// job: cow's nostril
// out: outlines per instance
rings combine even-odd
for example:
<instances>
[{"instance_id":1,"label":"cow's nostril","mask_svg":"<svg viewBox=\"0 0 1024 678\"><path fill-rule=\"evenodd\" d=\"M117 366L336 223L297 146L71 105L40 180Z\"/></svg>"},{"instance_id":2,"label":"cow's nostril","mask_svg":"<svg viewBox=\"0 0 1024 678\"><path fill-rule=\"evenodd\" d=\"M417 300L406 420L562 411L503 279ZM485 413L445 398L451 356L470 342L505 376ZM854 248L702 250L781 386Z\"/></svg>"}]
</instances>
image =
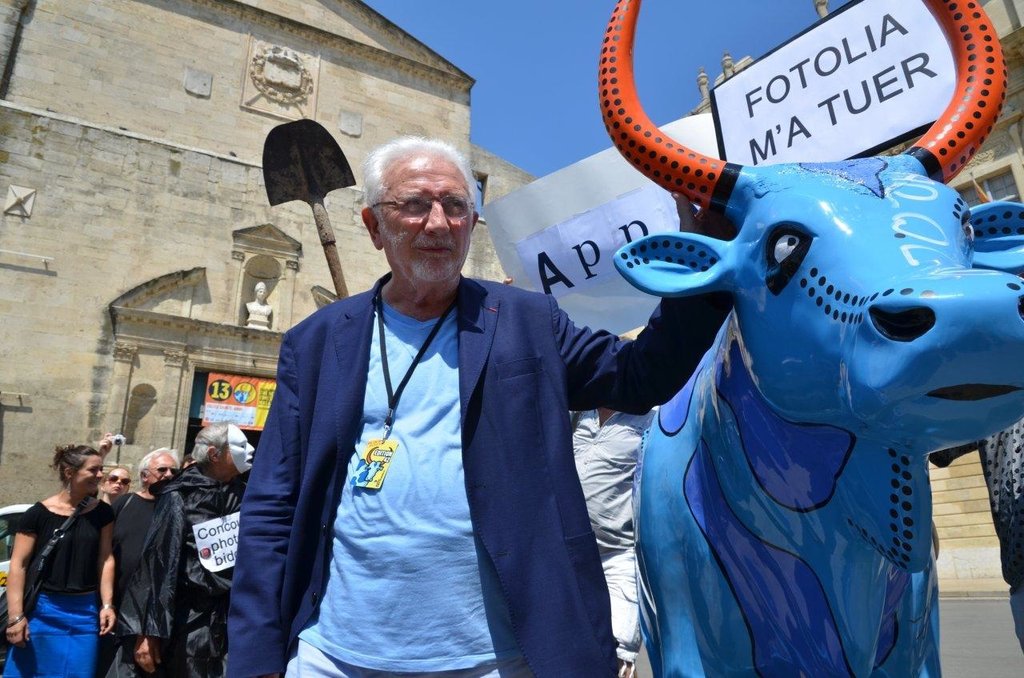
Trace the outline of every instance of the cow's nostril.
<instances>
[{"instance_id":1,"label":"cow's nostril","mask_svg":"<svg viewBox=\"0 0 1024 678\"><path fill-rule=\"evenodd\" d=\"M873 305L870 309L870 316L875 327L882 335L894 341L907 342L915 340L929 331L935 325L935 312L930 308L922 306L896 310L886 310Z\"/></svg>"}]
</instances>

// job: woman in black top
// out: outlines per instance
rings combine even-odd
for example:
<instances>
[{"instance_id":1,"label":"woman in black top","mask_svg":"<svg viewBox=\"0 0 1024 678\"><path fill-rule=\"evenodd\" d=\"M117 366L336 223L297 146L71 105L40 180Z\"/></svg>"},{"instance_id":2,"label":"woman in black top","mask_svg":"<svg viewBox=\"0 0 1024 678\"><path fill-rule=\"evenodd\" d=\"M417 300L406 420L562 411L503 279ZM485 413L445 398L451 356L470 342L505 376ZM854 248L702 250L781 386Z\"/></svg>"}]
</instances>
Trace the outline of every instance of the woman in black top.
<instances>
[{"instance_id":1,"label":"woman in black top","mask_svg":"<svg viewBox=\"0 0 1024 678\"><path fill-rule=\"evenodd\" d=\"M63 486L60 492L32 506L20 520L11 558L7 592L9 613L6 637L11 646L3 678L40 675L70 678L92 678L95 671L98 636L111 632L117 619L113 605L114 561L111 551L113 513L110 506L93 498L103 475L102 458L94 448L78 445L57 447L53 465ZM81 502L87 500L74 522L49 556L48 565L35 609L25 615L23 607L26 575L33 560Z\"/></svg>"}]
</instances>

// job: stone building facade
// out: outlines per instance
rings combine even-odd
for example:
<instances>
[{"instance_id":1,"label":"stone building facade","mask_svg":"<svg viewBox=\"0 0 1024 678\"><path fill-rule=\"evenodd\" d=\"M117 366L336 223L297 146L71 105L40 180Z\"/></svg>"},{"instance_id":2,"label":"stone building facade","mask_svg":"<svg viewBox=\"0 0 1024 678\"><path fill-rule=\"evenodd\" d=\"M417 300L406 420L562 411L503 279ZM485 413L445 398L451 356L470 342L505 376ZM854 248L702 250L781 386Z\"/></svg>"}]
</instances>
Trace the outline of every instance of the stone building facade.
<instances>
[{"instance_id":1,"label":"stone building facade","mask_svg":"<svg viewBox=\"0 0 1024 678\"><path fill-rule=\"evenodd\" d=\"M371 244L361 224L360 164L370 148L403 133L448 138L470 157L488 199L499 197L533 178L469 142L472 78L358 0L0 0L0 189L5 197L0 239L0 504L36 500L55 487L49 465L55 443L97 440L105 431L124 432L129 442L109 459L131 464L156 446L187 450L198 424L208 372L273 378L281 333L333 298L331 280L308 205L298 202L268 206L261 168L262 141L273 126L302 117L319 120L337 140L356 174L356 187L335 190L326 198L349 290L364 290L386 270L386 262ZM503 277L484 222L478 224L466 273L495 280ZM264 282L272 312L270 329L245 327L256 282Z\"/></svg>"}]
</instances>

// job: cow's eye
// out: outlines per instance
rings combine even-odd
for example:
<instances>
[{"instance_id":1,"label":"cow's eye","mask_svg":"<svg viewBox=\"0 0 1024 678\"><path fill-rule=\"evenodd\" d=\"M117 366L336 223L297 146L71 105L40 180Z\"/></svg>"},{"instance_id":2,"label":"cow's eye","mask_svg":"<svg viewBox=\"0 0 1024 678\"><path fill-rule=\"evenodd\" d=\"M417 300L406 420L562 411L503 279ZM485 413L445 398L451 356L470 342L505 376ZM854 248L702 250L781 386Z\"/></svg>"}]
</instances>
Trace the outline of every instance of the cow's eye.
<instances>
[{"instance_id":1,"label":"cow's eye","mask_svg":"<svg viewBox=\"0 0 1024 678\"><path fill-rule=\"evenodd\" d=\"M969 210L966 210L962 216L962 227L968 243L973 243L974 239L974 230L970 222L971 215Z\"/></svg>"},{"instance_id":2,"label":"cow's eye","mask_svg":"<svg viewBox=\"0 0 1024 678\"><path fill-rule=\"evenodd\" d=\"M780 264L795 252L800 240L796 235L790 234L784 234L776 240L772 255L775 263Z\"/></svg>"},{"instance_id":3,"label":"cow's eye","mask_svg":"<svg viewBox=\"0 0 1024 678\"><path fill-rule=\"evenodd\" d=\"M774 294L779 294L793 276L800 266L808 251L812 240L810 236L793 226L787 225L775 229L766 241L766 256L767 272L766 283L770 291Z\"/></svg>"}]
</instances>

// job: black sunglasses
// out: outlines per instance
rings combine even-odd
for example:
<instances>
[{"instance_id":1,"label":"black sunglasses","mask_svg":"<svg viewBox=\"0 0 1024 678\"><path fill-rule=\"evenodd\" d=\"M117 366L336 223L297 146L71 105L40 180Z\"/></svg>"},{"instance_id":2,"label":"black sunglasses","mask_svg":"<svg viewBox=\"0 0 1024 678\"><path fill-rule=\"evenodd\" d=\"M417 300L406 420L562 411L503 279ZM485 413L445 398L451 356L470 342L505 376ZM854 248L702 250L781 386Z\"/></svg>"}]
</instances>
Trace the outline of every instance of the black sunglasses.
<instances>
[{"instance_id":1,"label":"black sunglasses","mask_svg":"<svg viewBox=\"0 0 1024 678\"><path fill-rule=\"evenodd\" d=\"M146 473L151 473L164 474L169 471L173 473L178 473L178 467L168 466L162 466L145 470Z\"/></svg>"}]
</instances>

